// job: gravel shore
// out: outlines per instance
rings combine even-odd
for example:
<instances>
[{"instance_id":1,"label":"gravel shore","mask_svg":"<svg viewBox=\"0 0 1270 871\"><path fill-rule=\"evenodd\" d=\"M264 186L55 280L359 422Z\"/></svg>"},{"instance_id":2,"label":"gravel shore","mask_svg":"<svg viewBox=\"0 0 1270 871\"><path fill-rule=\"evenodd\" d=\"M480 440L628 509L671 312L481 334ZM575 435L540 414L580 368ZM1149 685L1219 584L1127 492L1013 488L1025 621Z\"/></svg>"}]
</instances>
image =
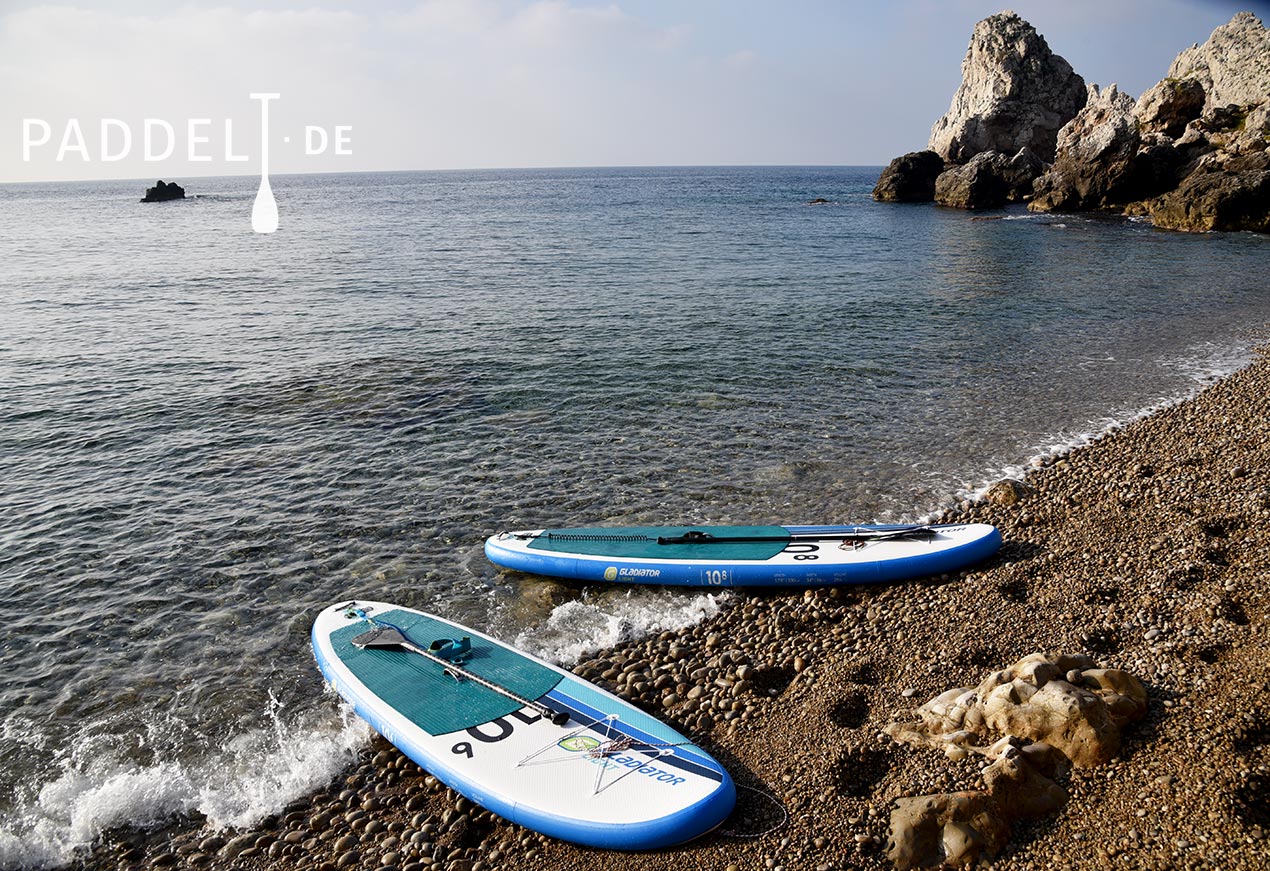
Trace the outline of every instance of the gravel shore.
<instances>
[{"instance_id":1,"label":"gravel shore","mask_svg":"<svg viewBox=\"0 0 1270 871\"><path fill-rule=\"evenodd\" d=\"M116 832L76 867L445 871L617 869L890 869L885 853L890 806L896 797L983 787L979 759L952 762L940 752L898 745L879 730L946 689L977 684L987 674L1036 651L1087 653L1101 665L1130 671L1148 687L1149 714L1127 731L1120 755L1106 766L1073 770L1064 780L1071 801L1055 814L1017 827L1011 844L987 866L998 869L1091 868L1264 869L1270 867L1270 665L1266 583L1270 578L1270 359L1265 357L1187 401L1130 424L948 514L944 519L995 523L1007 543L992 561L955 575L887 586L735 595L716 619L602 653L574 669L692 734L724 764L742 787L738 809L723 831L681 847L649 854L623 854L584 849L535 835L471 806L379 739L347 775L249 832L211 833L195 826L157 833Z\"/></svg>"}]
</instances>

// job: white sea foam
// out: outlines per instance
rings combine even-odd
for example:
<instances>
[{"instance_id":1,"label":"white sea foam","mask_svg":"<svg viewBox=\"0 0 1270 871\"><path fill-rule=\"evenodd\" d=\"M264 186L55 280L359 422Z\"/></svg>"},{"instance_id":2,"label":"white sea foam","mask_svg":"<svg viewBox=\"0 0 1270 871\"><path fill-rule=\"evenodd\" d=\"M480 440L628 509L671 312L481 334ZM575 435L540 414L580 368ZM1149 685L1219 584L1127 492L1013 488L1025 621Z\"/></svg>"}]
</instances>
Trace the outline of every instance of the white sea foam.
<instances>
[{"instance_id":1,"label":"white sea foam","mask_svg":"<svg viewBox=\"0 0 1270 871\"><path fill-rule=\"evenodd\" d=\"M370 740L370 728L344 704L339 705L341 717L338 723L324 717L321 722L306 722L309 718L290 723L283 718L275 701L271 718L272 732L256 731L234 737L225 744L216 765L205 771L200 779L197 810L207 816L209 826L217 828L250 826L280 809L288 802L325 784L352 761L358 750Z\"/></svg>"},{"instance_id":2,"label":"white sea foam","mask_svg":"<svg viewBox=\"0 0 1270 871\"><path fill-rule=\"evenodd\" d=\"M89 847L105 829L125 824L144 828L158 825L174 815L197 812L207 816L209 828L247 827L327 782L347 766L370 737L369 728L342 705L340 717L300 717L287 720L276 702L269 713L270 727L231 737L212 757L187 762L161 761L141 767L112 755L72 752L66 754L61 774L40 787L37 798L0 817L0 868L48 868L66 863L77 849ZM85 765L72 760L93 757Z\"/></svg>"},{"instance_id":3,"label":"white sea foam","mask_svg":"<svg viewBox=\"0 0 1270 871\"><path fill-rule=\"evenodd\" d=\"M1225 343L1211 342L1201 342L1186 348L1178 355L1164 359L1164 365L1180 372L1201 386L1206 386L1248 365L1253 359L1252 342Z\"/></svg>"},{"instance_id":4,"label":"white sea foam","mask_svg":"<svg viewBox=\"0 0 1270 871\"><path fill-rule=\"evenodd\" d=\"M523 631L513 642L514 646L561 665L571 666L588 653L651 634L688 627L717 614L728 593L706 593L685 597L682 592L634 588L615 595L593 596L567 602L555 607L545 623L536 628Z\"/></svg>"},{"instance_id":5,"label":"white sea foam","mask_svg":"<svg viewBox=\"0 0 1270 871\"><path fill-rule=\"evenodd\" d=\"M167 763L141 768L121 765L115 760L100 759L87 770L66 767L61 776L43 785L34 805L20 809L10 817L0 820L0 868L43 868L65 863L76 848L88 846L105 828L126 823L144 827L192 808L195 795L185 771L180 765Z\"/></svg>"}]
</instances>

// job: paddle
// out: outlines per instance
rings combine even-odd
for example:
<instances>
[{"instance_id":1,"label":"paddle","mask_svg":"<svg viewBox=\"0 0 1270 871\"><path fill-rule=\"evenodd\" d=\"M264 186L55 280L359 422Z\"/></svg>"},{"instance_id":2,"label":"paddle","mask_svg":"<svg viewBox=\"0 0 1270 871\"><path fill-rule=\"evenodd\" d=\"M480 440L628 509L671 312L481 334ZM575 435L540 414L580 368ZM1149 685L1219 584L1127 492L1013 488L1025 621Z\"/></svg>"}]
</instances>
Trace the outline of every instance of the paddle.
<instances>
[{"instance_id":1,"label":"paddle","mask_svg":"<svg viewBox=\"0 0 1270 871\"><path fill-rule=\"evenodd\" d=\"M870 541L907 538L932 537L938 532L933 526L915 525L888 529L859 528L851 532L839 533L805 533L782 535L730 536L718 536L699 530L692 530L680 536L659 536L656 543L665 545L682 544L720 544L769 542L844 541L866 540Z\"/></svg>"},{"instance_id":2,"label":"paddle","mask_svg":"<svg viewBox=\"0 0 1270 871\"><path fill-rule=\"evenodd\" d=\"M570 719L568 713L555 710L543 704L520 695L511 690L461 667L452 661L436 655L414 644L400 628L387 623L377 621L360 608L350 605L347 612L363 619L376 628L351 639L351 643L362 649L400 648L423 657L439 665L458 681L469 680L535 711L555 725L562 726Z\"/></svg>"}]
</instances>

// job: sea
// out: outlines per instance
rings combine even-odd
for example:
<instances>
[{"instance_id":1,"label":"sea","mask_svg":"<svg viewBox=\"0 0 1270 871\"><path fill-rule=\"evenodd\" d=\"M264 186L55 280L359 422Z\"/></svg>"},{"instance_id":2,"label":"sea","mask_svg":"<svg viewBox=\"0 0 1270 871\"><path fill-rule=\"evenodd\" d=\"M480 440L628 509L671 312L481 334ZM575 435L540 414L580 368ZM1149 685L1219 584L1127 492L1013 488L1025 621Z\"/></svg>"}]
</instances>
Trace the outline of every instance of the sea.
<instances>
[{"instance_id":1,"label":"sea","mask_svg":"<svg viewBox=\"0 0 1270 871\"><path fill-rule=\"evenodd\" d=\"M281 228L270 236L251 232L255 177L185 179L186 201L140 204L146 181L0 185L0 599L7 613L0 648L0 868L56 867L111 827L205 819L210 827L248 826L341 774L371 735L324 687L308 645L312 617L330 603L367 596L445 614L566 666L598 647L694 623L726 606L728 592L566 585L498 570L483 558L482 539L499 530L565 525L916 521L1244 366L1270 321L1270 237L1246 233L1183 235L1122 218L1029 213L1020 206L983 214L870 200L880 167L697 167L509 170L274 176Z\"/></svg>"}]
</instances>

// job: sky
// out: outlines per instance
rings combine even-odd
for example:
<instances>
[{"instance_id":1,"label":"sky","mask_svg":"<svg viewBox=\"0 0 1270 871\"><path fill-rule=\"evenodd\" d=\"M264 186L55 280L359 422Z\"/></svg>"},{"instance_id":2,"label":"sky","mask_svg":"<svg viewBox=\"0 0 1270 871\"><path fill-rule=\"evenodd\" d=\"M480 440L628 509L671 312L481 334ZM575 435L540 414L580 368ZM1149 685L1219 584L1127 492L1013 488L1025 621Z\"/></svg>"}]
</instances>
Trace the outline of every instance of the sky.
<instances>
[{"instance_id":1,"label":"sky","mask_svg":"<svg viewBox=\"0 0 1270 871\"><path fill-rule=\"evenodd\" d=\"M886 3L851 0L393 0L290 0L187 2L61 0L56 3L0 1L0 182L259 174L263 105L251 93L277 93L267 105L270 173L526 167L665 165L879 165L904 152L925 148L932 125L949 107L975 22L1010 7L1032 24L1087 82L1114 83L1135 96L1165 76L1172 58L1244 8L1270 22L1270 0L896 0Z\"/></svg>"}]
</instances>

